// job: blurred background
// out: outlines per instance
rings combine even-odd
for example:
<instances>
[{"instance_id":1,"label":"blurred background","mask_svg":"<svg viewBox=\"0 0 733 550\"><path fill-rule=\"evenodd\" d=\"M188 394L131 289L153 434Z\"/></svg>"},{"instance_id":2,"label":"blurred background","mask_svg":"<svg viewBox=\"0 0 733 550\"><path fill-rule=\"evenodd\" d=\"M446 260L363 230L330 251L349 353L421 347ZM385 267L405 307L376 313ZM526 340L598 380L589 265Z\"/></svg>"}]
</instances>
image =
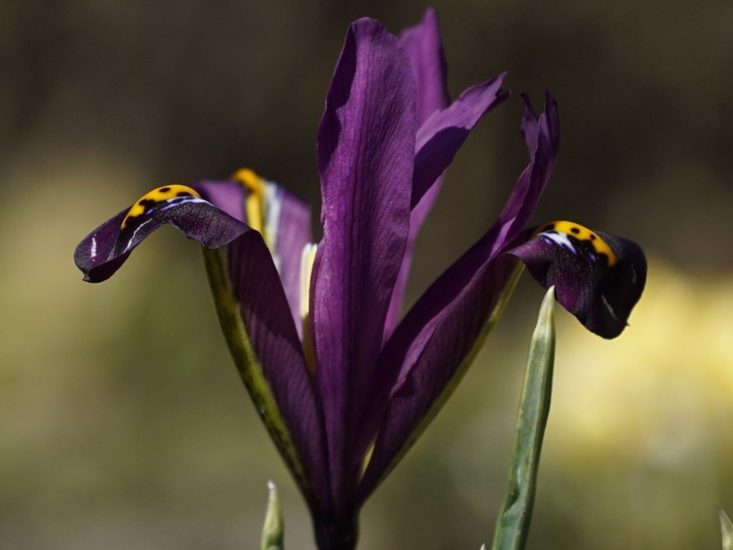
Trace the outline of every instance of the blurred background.
<instances>
[{"instance_id":1,"label":"blurred background","mask_svg":"<svg viewBox=\"0 0 733 550\"><path fill-rule=\"evenodd\" d=\"M306 509L254 412L224 347L196 245L165 229L150 239L116 277L103 285L85 285L71 258L80 238L150 188L170 182L224 177L245 164L299 192L319 211L314 138L329 80L348 22L365 14L380 18L394 32L419 20L426 5L419 2L202 2L83 1L29 2L2 0L0 10L0 547L17 549L256 549L266 500L266 481L273 478L282 491L289 549L314 548ZM615 342L598 339L559 309L555 386L529 548L719 548L718 508L733 512L733 112L733 4L728 0L635 2L438 0L452 94L507 68L513 97L485 119L463 148L447 175L444 191L421 237L409 294L411 301L490 225L527 159L518 128L522 108L517 92L528 91L541 109L543 86L550 86L561 106L562 146L556 171L534 221L566 218L638 240L650 256L648 289L631 318L631 327ZM425 435L363 509L361 549L474 548L491 539L495 517L503 497L526 351L543 291L526 277L461 387Z\"/></svg>"}]
</instances>

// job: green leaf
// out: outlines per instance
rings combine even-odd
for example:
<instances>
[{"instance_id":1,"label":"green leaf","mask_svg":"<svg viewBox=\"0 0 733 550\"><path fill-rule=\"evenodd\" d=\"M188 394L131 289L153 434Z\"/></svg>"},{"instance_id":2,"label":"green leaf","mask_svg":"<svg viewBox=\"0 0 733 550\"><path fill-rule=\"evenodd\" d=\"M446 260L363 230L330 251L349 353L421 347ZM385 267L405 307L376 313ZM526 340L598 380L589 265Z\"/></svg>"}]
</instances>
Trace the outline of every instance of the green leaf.
<instances>
[{"instance_id":1,"label":"green leaf","mask_svg":"<svg viewBox=\"0 0 733 550\"><path fill-rule=\"evenodd\" d=\"M730 519L724 511L720 510L719 514L720 516L720 520L722 540L722 550L733 550L733 524Z\"/></svg>"},{"instance_id":2,"label":"green leaf","mask_svg":"<svg viewBox=\"0 0 733 550\"><path fill-rule=\"evenodd\" d=\"M283 550L284 546L284 524L281 506L276 486L272 481L268 481L268 506L263 526L260 546L261 550Z\"/></svg>"},{"instance_id":3,"label":"green leaf","mask_svg":"<svg viewBox=\"0 0 733 550\"><path fill-rule=\"evenodd\" d=\"M536 481L542 443L550 406L555 345L554 313L554 286L546 294L541 306L537 324L532 338L521 397L515 436L514 448L510 468L508 490L501 510L497 519L492 549L497 550L514 550L523 548L527 539L536 488Z\"/></svg>"}]
</instances>

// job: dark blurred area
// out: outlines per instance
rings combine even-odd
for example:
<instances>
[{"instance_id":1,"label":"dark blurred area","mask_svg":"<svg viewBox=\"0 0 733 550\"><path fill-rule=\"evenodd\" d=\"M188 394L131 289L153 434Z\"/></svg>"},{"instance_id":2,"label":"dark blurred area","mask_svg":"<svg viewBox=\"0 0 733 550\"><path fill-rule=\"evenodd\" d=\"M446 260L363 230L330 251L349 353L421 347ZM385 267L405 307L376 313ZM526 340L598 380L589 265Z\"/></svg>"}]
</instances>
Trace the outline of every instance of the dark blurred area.
<instances>
[{"instance_id":1,"label":"dark blurred area","mask_svg":"<svg viewBox=\"0 0 733 550\"><path fill-rule=\"evenodd\" d=\"M380 18L394 32L418 21L427 5L415 2L137 2L87 1L25 2L5 0L0 5L0 296L0 547L29 549L130 548L256 548L269 477L282 488L289 548L313 548L306 509L257 419L224 347L196 246L166 230L150 240L112 281L99 286L84 285L72 262L73 247L87 232L155 185L225 177L246 165L302 194L318 213L315 135L329 81L348 23L364 15ZM649 288L623 337L610 343L591 336L560 311L556 385L529 548L718 548L717 508L733 509L733 353L733 246L733 4L728 0L652 2L532 2L459 0L433 3L440 15L452 94L505 69L513 96L477 128L447 174L444 191L421 236L409 296L412 300L489 226L527 160L519 130L521 111L518 91L527 91L540 109L543 88L548 85L560 104L562 143L558 165L534 221L564 218L638 240L650 256ZM367 505L362 518L362 548L476 548L489 539L504 490L523 364L542 291L526 279L465 381L433 426Z\"/></svg>"}]
</instances>

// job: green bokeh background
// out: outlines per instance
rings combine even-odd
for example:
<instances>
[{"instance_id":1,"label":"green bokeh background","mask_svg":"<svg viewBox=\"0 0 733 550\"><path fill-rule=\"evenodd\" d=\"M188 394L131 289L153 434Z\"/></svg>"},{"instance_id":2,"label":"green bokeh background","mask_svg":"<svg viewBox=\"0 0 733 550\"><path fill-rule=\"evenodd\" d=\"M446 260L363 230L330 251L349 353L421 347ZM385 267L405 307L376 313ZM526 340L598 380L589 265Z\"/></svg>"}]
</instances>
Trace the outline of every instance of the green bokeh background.
<instances>
[{"instance_id":1,"label":"green bokeh background","mask_svg":"<svg viewBox=\"0 0 733 550\"><path fill-rule=\"evenodd\" d=\"M329 80L348 22L365 14L380 18L395 32L419 19L425 5L415 2L113 2L109 0L41 2L2 1L0 11L0 549L143 549L256 548L270 478L281 488L289 549L313 548L307 512L257 417L226 353L196 246L167 229L151 238L116 277L102 285L84 285L71 259L80 237L154 185L222 177L245 164L301 193L318 212L315 134ZM733 247L733 4L728 0L649 2L553 2L454 0L438 1L452 93L507 68L514 96L480 125L451 166L441 198L421 236L408 300L412 300L489 226L527 159L518 128L522 108L516 92L526 89L539 104L544 85L550 86L561 107L562 145L555 176L533 221L566 218L639 240L650 255L649 287L622 338L608 343L586 332L563 311L558 311L558 350L555 387L529 548L719 548L717 508L733 509ZM368 503L362 515L362 549L477 548L490 538L504 489L525 354L543 291L526 278L460 389L419 443Z\"/></svg>"}]
</instances>

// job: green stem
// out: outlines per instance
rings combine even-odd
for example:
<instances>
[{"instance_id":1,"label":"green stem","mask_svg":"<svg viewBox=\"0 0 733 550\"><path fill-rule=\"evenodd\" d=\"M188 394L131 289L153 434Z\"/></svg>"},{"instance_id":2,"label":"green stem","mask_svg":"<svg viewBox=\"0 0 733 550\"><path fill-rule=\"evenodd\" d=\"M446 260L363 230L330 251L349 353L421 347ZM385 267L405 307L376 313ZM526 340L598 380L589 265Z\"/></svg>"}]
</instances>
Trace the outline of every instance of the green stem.
<instances>
[{"instance_id":1,"label":"green stem","mask_svg":"<svg viewBox=\"0 0 733 550\"><path fill-rule=\"evenodd\" d=\"M519 409L512 460L510 466L508 490L500 513L497 519L492 549L497 550L517 550L524 547L528 533L536 488L536 482L542 443L550 406L555 345L555 335L553 315L554 307L554 288L550 288L542 303L536 327L532 338Z\"/></svg>"}]
</instances>

